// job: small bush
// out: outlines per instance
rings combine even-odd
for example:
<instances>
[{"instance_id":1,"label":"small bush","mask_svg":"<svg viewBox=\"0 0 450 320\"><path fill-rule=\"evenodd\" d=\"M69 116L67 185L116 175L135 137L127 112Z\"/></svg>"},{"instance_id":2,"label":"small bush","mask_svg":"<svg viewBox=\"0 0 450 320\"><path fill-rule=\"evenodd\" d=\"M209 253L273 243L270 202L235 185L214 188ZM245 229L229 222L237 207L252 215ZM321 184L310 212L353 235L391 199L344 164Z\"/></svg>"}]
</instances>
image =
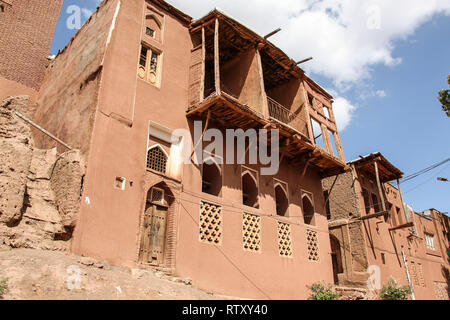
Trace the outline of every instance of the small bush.
<instances>
[{"instance_id":1,"label":"small bush","mask_svg":"<svg viewBox=\"0 0 450 320\"><path fill-rule=\"evenodd\" d=\"M0 281L0 298L3 298L3 296L7 290L8 288L8 283L7 285L8 280L7 278Z\"/></svg>"},{"instance_id":2,"label":"small bush","mask_svg":"<svg viewBox=\"0 0 450 320\"><path fill-rule=\"evenodd\" d=\"M338 300L340 299L340 295L335 291L333 286L332 284L328 284L328 285L323 282L319 282L307 287L312 291L312 293L309 298L309 300Z\"/></svg>"},{"instance_id":3,"label":"small bush","mask_svg":"<svg viewBox=\"0 0 450 320\"><path fill-rule=\"evenodd\" d=\"M411 290L408 286L400 287L397 286L397 282L395 279L391 278L388 280L388 284L383 287L380 294L380 298L384 300L407 300L411 294Z\"/></svg>"}]
</instances>

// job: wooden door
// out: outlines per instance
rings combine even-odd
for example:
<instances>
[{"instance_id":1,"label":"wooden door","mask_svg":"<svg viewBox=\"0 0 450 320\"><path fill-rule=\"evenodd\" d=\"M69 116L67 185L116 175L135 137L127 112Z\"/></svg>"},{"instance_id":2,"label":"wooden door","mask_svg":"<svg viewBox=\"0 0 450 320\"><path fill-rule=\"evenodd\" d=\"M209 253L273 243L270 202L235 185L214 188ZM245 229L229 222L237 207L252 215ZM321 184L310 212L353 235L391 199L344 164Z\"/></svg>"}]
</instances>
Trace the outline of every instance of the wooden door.
<instances>
[{"instance_id":1,"label":"wooden door","mask_svg":"<svg viewBox=\"0 0 450 320\"><path fill-rule=\"evenodd\" d=\"M166 233L167 215L167 208L155 205L150 205L147 209L145 213L141 244L140 253L140 262L159 265L163 264Z\"/></svg>"}]
</instances>

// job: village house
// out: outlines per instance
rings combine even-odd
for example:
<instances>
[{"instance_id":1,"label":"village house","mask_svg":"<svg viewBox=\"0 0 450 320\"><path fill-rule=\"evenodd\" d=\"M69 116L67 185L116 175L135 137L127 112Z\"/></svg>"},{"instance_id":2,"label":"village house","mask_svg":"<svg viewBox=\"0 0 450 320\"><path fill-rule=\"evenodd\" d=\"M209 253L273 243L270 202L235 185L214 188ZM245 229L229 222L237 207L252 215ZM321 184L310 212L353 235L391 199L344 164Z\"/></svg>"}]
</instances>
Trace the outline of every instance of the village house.
<instances>
[{"instance_id":1,"label":"village house","mask_svg":"<svg viewBox=\"0 0 450 320\"><path fill-rule=\"evenodd\" d=\"M220 294L252 298L308 298L307 285L323 280L332 282L330 246L321 179L343 172L347 169L332 107L332 97L305 74L298 64L268 41L217 9L196 21L163 1L129 1L109 0L104 2L49 66L38 99L34 121L70 146L82 151L86 158L87 168L82 191L82 201L72 246L73 253L108 260L115 264L157 266L166 272L192 279L195 286ZM194 147L205 141L194 136L194 121L202 121L202 129L278 130L280 138L279 171L274 175L261 175L262 163L251 164L248 154L238 154L235 160L245 158L244 164L228 164L233 159L185 165L182 157L184 146ZM39 148L57 147L61 153L66 148L43 134L35 134L35 142ZM259 141L259 147L273 143L270 135L266 142ZM178 135L179 129L185 129L189 136ZM246 145L249 154L256 146Z\"/></svg>"},{"instance_id":2,"label":"village house","mask_svg":"<svg viewBox=\"0 0 450 320\"><path fill-rule=\"evenodd\" d=\"M428 214L415 213L410 207L405 205L401 191L389 182L396 181L398 186L403 173L393 165L380 153L374 153L348 163L352 171L337 176L328 178L323 181L324 193L328 200L326 206L329 223L334 279L335 284L345 286L382 288L392 276L401 285L411 287L416 299L448 299L449 273L450 268L448 251L449 245L449 217L435 210L428 210Z\"/></svg>"},{"instance_id":3,"label":"village house","mask_svg":"<svg viewBox=\"0 0 450 320\"><path fill-rule=\"evenodd\" d=\"M346 163L333 109L333 97L306 75L296 62L269 41L270 34L262 37L216 8L197 21L162 0L103 0L98 8L56 57L47 57L63 1L0 0L0 100L9 96L26 95L30 97L29 109L24 111L27 99L8 100L5 105L10 108L2 115L16 136L13 144L3 135L1 161L13 168L16 154L26 155L19 182L31 180L13 190L8 181L0 181L1 197L10 189L14 199L0 198L0 235L13 238L15 245L34 239L25 247L52 248L51 241L58 243L57 249L123 266L159 269L167 274L192 279L193 286L222 295L261 299L306 299L310 293L307 286L322 281L340 286L366 289L384 285L391 275L403 285L411 285L417 299L448 299L449 267L449 217L434 209L418 214L404 204L401 191L389 183L402 177L403 173L378 153ZM12 231L21 222L6 219L24 216L23 212L29 215L23 224L36 223L46 239L25 234L20 240ZM28 186L34 186L37 174L45 186L38 197ZM224 137L223 150L209 148L220 134ZM30 130L22 119L33 126L32 139L22 134ZM18 100L21 111L29 120L11 107ZM15 153L6 151L26 143L26 147ZM266 169L275 163L277 171L268 175ZM264 149L271 162L263 159ZM236 135L228 140L230 130Z\"/></svg>"}]
</instances>

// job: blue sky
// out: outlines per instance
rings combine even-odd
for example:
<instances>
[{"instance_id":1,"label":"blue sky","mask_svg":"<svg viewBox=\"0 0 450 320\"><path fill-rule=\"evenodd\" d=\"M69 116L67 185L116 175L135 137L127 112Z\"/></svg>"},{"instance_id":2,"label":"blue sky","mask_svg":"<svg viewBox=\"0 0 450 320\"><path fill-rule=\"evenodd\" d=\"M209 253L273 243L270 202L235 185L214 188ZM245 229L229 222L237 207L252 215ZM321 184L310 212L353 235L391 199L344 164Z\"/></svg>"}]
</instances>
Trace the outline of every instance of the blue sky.
<instances>
[{"instance_id":1,"label":"blue sky","mask_svg":"<svg viewBox=\"0 0 450 320\"><path fill-rule=\"evenodd\" d=\"M450 70L450 0L423 1L419 0L405 0L391 1L381 0L348 2L339 0L285 0L274 3L268 0L249 0L244 4L237 0L208 0L198 1L174 0L169 2L194 17L199 18L215 7L220 8L261 34L266 34L280 26L284 30L270 40L297 61L313 55L314 60L302 65L311 77L334 95L335 101L334 107L347 160L351 160L378 150L407 175L411 174L450 157L450 120L441 109L437 96L439 89L448 88L446 80ZM450 183L436 181L438 176L450 178L450 162L445 165L402 185L405 200L418 212L432 207L444 212L450 212ZM52 55L63 48L77 30L67 29L68 9L70 5L79 5L82 23L100 2L96 0L65 0L51 50Z\"/></svg>"}]
</instances>

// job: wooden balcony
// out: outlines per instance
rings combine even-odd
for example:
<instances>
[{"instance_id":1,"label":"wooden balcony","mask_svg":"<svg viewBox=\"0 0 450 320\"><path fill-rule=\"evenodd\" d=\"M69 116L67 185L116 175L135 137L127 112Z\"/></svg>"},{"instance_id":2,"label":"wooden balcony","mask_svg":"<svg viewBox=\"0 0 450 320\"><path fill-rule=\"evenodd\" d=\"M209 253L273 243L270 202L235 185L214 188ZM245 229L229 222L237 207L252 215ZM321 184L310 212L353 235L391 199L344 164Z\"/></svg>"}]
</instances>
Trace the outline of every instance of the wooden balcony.
<instances>
[{"instance_id":1,"label":"wooden balcony","mask_svg":"<svg viewBox=\"0 0 450 320\"><path fill-rule=\"evenodd\" d=\"M273 99L269 97L267 97L269 113L270 118L274 120L278 121L294 129L303 135L309 138L308 129L307 124L305 120L301 118L300 112L296 113L291 112L291 111Z\"/></svg>"}]
</instances>

